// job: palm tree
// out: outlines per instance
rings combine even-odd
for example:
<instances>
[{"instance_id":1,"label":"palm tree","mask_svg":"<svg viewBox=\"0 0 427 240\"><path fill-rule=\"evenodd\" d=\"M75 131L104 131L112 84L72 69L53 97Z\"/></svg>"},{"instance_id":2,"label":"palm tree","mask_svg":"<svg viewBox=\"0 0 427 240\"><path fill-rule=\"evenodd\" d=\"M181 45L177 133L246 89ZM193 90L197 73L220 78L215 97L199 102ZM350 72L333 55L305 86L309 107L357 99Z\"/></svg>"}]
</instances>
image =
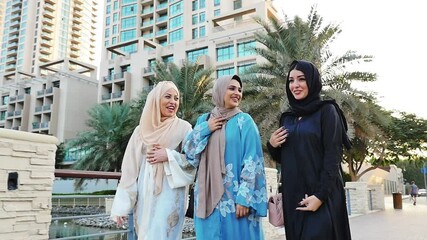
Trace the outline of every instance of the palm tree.
<instances>
[{"instance_id":1,"label":"palm tree","mask_svg":"<svg viewBox=\"0 0 427 240\"><path fill-rule=\"evenodd\" d=\"M130 109L129 105L125 104L120 105L116 104L111 106L99 104L89 110L89 115L90 117L86 124L92 129L90 130L79 134L77 138L71 141L67 145L68 150L77 149L81 154L81 158L73 167L76 169L85 170L108 171L119 171L121 168L121 164L126 147L135 125L129 117Z\"/></svg>"},{"instance_id":2,"label":"palm tree","mask_svg":"<svg viewBox=\"0 0 427 240\"><path fill-rule=\"evenodd\" d=\"M155 70L155 77L151 80L155 83L164 80L168 80L174 82L180 92L181 100L179 109L177 115L183 119L188 121L194 125L199 115L205 112L210 111L213 106L208 95L213 83L212 73L213 75L215 69L209 68L204 68L204 66L197 63L183 62L181 67L173 63L166 63L158 61L157 60Z\"/></svg>"},{"instance_id":3,"label":"palm tree","mask_svg":"<svg viewBox=\"0 0 427 240\"><path fill-rule=\"evenodd\" d=\"M322 94L325 98L334 98L343 108L351 129L351 135L354 139L358 135L367 137L358 139L363 140L375 137L379 131L379 127L372 131L372 123L376 123L380 126L386 124L374 106L375 98L371 95L353 88L352 83L356 81L368 82L377 80L375 73L357 71L355 67L359 64L372 61L374 57L367 55L360 55L353 51L348 51L339 57L332 54L330 48L336 38L341 32L339 25L329 24L323 27L323 18L318 15L314 5L306 21L297 16L291 21L286 20L282 23L273 18L268 22L257 19L258 23L262 25L264 31L259 32L254 36L261 46L254 48L256 52L267 61L250 69L246 78L250 81L246 90L246 104L247 108L259 125L262 137L267 140L272 130L277 128L279 116L287 105L284 88L289 65L294 59L303 59L313 62L319 69L322 76L322 83L324 87ZM354 156L363 157L363 154L348 155L348 162L354 161L363 162L360 158L355 159ZM359 151L355 149L351 151Z\"/></svg>"}]
</instances>

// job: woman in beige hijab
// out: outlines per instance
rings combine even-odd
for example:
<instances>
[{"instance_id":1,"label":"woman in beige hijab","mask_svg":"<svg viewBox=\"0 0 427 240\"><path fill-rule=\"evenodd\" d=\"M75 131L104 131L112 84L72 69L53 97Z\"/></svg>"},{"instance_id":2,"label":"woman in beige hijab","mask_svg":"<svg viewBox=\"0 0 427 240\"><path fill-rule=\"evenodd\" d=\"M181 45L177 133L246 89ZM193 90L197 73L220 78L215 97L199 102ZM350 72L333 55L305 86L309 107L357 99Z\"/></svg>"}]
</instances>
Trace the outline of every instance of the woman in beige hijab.
<instances>
[{"instance_id":1,"label":"woman in beige hijab","mask_svg":"<svg viewBox=\"0 0 427 240\"><path fill-rule=\"evenodd\" d=\"M191 125L176 116L179 105L179 92L175 84L169 81L164 81L158 83L149 94L141 116L140 123L135 129L129 141L122 164L122 175L116 193L111 211L111 216L119 225L123 224L123 217L134 211L135 221L135 228L139 240L152 239L181 239L183 225L187 199L187 186L192 183L194 179L195 169L180 152L181 143L185 137L191 130Z\"/></svg>"},{"instance_id":2,"label":"woman in beige hijab","mask_svg":"<svg viewBox=\"0 0 427 240\"><path fill-rule=\"evenodd\" d=\"M266 216L267 210L267 201L263 154L258 128L249 114L240 111L239 107L242 97L242 83L238 75L224 76L216 80L212 93L215 107L212 111L199 117L195 127L185 141L184 148L188 161L198 168L197 178L195 188L194 218L196 238L206 240L263 239L263 234L260 217Z\"/></svg>"}]
</instances>

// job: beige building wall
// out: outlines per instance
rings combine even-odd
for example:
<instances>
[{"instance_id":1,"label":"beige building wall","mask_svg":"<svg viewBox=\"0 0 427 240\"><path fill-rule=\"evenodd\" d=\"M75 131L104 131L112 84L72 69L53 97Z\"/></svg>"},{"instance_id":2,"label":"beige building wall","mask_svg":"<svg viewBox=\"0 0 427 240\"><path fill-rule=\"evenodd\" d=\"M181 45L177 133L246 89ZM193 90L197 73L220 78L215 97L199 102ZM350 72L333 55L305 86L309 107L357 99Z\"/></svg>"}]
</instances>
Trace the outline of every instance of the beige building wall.
<instances>
[{"instance_id":1,"label":"beige building wall","mask_svg":"<svg viewBox=\"0 0 427 240\"><path fill-rule=\"evenodd\" d=\"M49 227L51 220L51 209L52 187L54 179L55 152L58 141L55 137L15 131L14 130L0 129L0 239L4 240L31 239L49 239Z\"/></svg>"},{"instance_id":2,"label":"beige building wall","mask_svg":"<svg viewBox=\"0 0 427 240\"><path fill-rule=\"evenodd\" d=\"M88 118L87 111L97 103L97 98L98 82L96 78L97 70L94 66L68 59L65 59L39 66L44 70L49 70L49 74L12 81L4 84L0 94L0 128L10 129L43 134L52 135L58 138L62 142L75 137L77 133L88 129L85 122ZM71 70L71 65L80 70Z\"/></svg>"},{"instance_id":3,"label":"beige building wall","mask_svg":"<svg viewBox=\"0 0 427 240\"><path fill-rule=\"evenodd\" d=\"M104 103L127 102L137 97L139 92L151 85L150 78L154 75L152 64L155 60L172 61L179 65L185 60L196 61L205 66L216 68L215 78L220 75L233 74L242 74L243 68L264 60L254 53L241 55L239 51L244 44L254 44L254 33L261 30L261 26L254 21L254 16L265 20L269 17L278 19L277 11L270 1L259 0L231 1L178 1L151 1L143 0L135 2L136 14L123 17L126 19L135 16L136 24L135 38L123 42L120 33L120 9L129 5L122 5L120 0L117 5L112 1L105 5L104 32L100 72L100 82L98 94L99 102ZM224 60L218 57L222 48L226 48L234 56ZM174 42L174 34L178 31L182 32L182 39ZM180 21L175 19L181 16ZM180 25L175 23L183 21Z\"/></svg>"},{"instance_id":4,"label":"beige building wall","mask_svg":"<svg viewBox=\"0 0 427 240\"><path fill-rule=\"evenodd\" d=\"M95 47L96 21L98 9L97 8L98 3L94 0L55 0L35 1L13 0L4 0L5 11L4 32L5 39L0 39L0 44L6 46L1 50L0 59L0 78L10 79L17 78L19 72L31 75L38 75L39 66L52 61L65 58L75 59L90 64L95 64Z\"/></svg>"}]
</instances>

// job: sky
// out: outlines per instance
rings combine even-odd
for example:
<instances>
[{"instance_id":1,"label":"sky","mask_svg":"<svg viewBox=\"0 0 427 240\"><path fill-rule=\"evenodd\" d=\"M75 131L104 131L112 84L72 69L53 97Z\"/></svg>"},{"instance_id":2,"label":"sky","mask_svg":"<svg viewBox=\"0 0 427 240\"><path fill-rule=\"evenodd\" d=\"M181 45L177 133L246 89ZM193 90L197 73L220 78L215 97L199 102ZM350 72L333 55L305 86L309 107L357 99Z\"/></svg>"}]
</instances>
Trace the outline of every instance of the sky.
<instances>
[{"instance_id":1,"label":"sky","mask_svg":"<svg viewBox=\"0 0 427 240\"><path fill-rule=\"evenodd\" d=\"M379 104L388 110L404 111L415 114L419 117L427 119L427 74L423 74L422 69L427 70L427 16L425 12L427 8L427 2L423 0L395 0L391 1L359 0L275 0L274 3L281 14L285 14L290 19L297 15L306 20L312 6L317 5L318 14L324 18L324 23L330 23L339 24L342 31L333 44L333 52L340 55L349 50L355 50L358 54L374 56L374 62L368 65L368 70L378 74L376 82L365 84L363 90L375 93Z\"/></svg>"}]
</instances>

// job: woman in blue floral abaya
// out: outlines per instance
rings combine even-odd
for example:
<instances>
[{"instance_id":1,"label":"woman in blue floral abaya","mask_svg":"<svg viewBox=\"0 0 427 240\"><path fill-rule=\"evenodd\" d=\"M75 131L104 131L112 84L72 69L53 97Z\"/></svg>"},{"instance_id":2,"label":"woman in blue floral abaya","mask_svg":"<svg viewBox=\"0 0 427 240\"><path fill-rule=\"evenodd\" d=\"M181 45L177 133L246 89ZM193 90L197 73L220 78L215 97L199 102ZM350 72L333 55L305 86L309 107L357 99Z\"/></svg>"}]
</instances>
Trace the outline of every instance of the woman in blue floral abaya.
<instances>
[{"instance_id":1,"label":"woman in blue floral abaya","mask_svg":"<svg viewBox=\"0 0 427 240\"><path fill-rule=\"evenodd\" d=\"M195 200L194 204L195 214L194 218L196 235L197 239L207 240L212 239L219 239L223 240L230 239L263 239L262 225L260 217L266 216L267 210L267 197L262 148L258 128L250 115L241 111L238 107L242 98L242 83L238 75L224 76L216 80L212 94L215 107L211 112L200 116L193 131L185 140L184 151L189 162L198 168L195 192Z\"/></svg>"}]
</instances>

